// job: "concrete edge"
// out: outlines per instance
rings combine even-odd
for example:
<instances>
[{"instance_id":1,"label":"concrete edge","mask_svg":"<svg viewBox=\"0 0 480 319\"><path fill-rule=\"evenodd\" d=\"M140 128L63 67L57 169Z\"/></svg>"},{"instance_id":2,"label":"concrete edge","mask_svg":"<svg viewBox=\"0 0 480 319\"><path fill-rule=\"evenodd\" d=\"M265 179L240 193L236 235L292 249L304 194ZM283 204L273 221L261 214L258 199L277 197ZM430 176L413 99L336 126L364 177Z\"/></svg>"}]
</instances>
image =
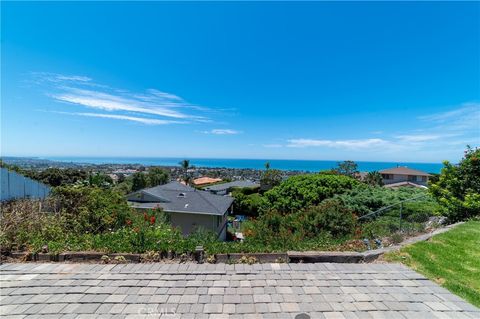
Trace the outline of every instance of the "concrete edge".
<instances>
[{"instance_id":1,"label":"concrete edge","mask_svg":"<svg viewBox=\"0 0 480 319\"><path fill-rule=\"evenodd\" d=\"M386 253L399 250L404 247L419 242L428 240L434 236L445 232L465 222L459 222L435 230L429 233L409 238L398 245L391 246L363 252L352 252L348 251L344 252L336 252L310 251L305 252L289 251L287 254L291 262L321 262L344 263L352 263L373 262L381 256Z\"/></svg>"},{"instance_id":2,"label":"concrete edge","mask_svg":"<svg viewBox=\"0 0 480 319\"><path fill-rule=\"evenodd\" d=\"M288 251L284 253L242 253L220 254L215 254L216 263L237 263L241 262L264 263L290 262L295 263L366 263L374 261L384 254L390 252L399 250L403 247L413 244L417 242L429 240L433 236L443 233L465 222L458 222L433 231L429 233L409 238L403 242L401 244L363 252L345 251ZM124 253L81 252L66 252L58 254L18 252L11 252L8 257L25 261L56 262L82 262L86 261L101 262L104 255L109 256L112 260L121 255L127 262L134 263L138 263L142 262L142 254ZM241 260L243 257L252 258L249 260Z\"/></svg>"}]
</instances>

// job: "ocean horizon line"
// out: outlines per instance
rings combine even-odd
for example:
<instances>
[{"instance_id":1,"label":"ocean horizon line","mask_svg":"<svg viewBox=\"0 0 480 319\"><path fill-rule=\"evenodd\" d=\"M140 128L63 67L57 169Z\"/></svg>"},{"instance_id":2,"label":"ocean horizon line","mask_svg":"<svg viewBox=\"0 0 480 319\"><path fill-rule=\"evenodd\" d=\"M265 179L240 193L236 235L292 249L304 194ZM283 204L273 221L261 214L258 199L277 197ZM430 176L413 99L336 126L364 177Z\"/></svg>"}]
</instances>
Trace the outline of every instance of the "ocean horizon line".
<instances>
[{"instance_id":1,"label":"ocean horizon line","mask_svg":"<svg viewBox=\"0 0 480 319\"><path fill-rule=\"evenodd\" d=\"M93 156L83 155L80 156L72 155L51 156L47 155L2 155L0 158L17 158L34 159L45 160L72 159L149 159L179 159L183 160L185 159L189 160L193 159L210 160L252 160L275 161L314 161L312 162L320 161L337 162L352 161L356 163L362 162L375 163L402 163L409 164L407 163L416 164L442 164L444 160L438 162L426 161L405 161L401 160L395 161L392 160L388 161L363 160L347 159L313 159L305 158L307 159L299 158L266 158L244 157L246 158L238 157L212 157L190 156L99 156L91 155Z\"/></svg>"},{"instance_id":2,"label":"ocean horizon line","mask_svg":"<svg viewBox=\"0 0 480 319\"><path fill-rule=\"evenodd\" d=\"M248 169L264 169L265 162L270 162L271 169L312 172L333 169L343 160L330 160L274 159L234 158L169 157L120 157L114 156L110 157L98 156L31 156L26 158L83 164L91 164L95 165L106 164L115 164L122 165L137 164L147 166L178 166L179 161L185 159L190 160L191 164L198 168L213 168ZM358 166L359 171L375 171L400 166L406 166L415 169L431 173L439 173L443 166L442 163L410 162L402 161L354 161ZM12 156L3 156L6 157L14 157Z\"/></svg>"}]
</instances>

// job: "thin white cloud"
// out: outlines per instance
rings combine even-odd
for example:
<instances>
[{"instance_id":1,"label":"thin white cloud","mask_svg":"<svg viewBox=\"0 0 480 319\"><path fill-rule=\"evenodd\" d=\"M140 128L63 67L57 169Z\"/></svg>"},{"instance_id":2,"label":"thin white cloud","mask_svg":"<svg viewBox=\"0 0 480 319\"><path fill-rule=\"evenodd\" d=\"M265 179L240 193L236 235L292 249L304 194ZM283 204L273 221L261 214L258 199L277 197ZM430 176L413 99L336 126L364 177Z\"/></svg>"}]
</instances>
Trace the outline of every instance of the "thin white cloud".
<instances>
[{"instance_id":1,"label":"thin white cloud","mask_svg":"<svg viewBox=\"0 0 480 319\"><path fill-rule=\"evenodd\" d=\"M264 144L263 147L268 148L280 148L284 146L281 144Z\"/></svg>"},{"instance_id":2,"label":"thin white cloud","mask_svg":"<svg viewBox=\"0 0 480 319\"><path fill-rule=\"evenodd\" d=\"M109 114L99 113L91 113L75 112L77 113L61 112L64 114L80 116L89 117L104 118L129 121L150 125L158 125L175 124L182 123L182 122L166 120L137 117L124 115Z\"/></svg>"},{"instance_id":3,"label":"thin white cloud","mask_svg":"<svg viewBox=\"0 0 480 319\"><path fill-rule=\"evenodd\" d=\"M473 112L477 117L480 112L480 103L472 102L462 104L458 107L456 109L444 112L427 115L419 117L420 119L429 121L442 122L448 121L453 119L454 120L459 118L463 118L466 116L471 116Z\"/></svg>"},{"instance_id":4,"label":"thin white cloud","mask_svg":"<svg viewBox=\"0 0 480 319\"><path fill-rule=\"evenodd\" d=\"M461 105L455 109L445 112L438 113L420 117L420 119L426 122L433 123L435 126L430 129L437 130L444 132L446 131L462 133L477 132L479 135L480 127L480 103L474 102L469 102Z\"/></svg>"},{"instance_id":5,"label":"thin white cloud","mask_svg":"<svg viewBox=\"0 0 480 319\"><path fill-rule=\"evenodd\" d=\"M84 76L79 76L73 75L69 76L65 75L56 75L56 79L60 81L73 81L88 82L92 80L91 78Z\"/></svg>"},{"instance_id":6,"label":"thin white cloud","mask_svg":"<svg viewBox=\"0 0 480 319\"><path fill-rule=\"evenodd\" d=\"M375 147L384 146L388 144L388 142L382 139L375 138L369 139L345 140L335 140L313 139L309 139L301 138L299 139L290 139L286 142L288 142L287 147L305 148L306 147L321 147L338 148L355 149L359 149Z\"/></svg>"},{"instance_id":7,"label":"thin white cloud","mask_svg":"<svg viewBox=\"0 0 480 319\"><path fill-rule=\"evenodd\" d=\"M243 132L231 129L213 129L209 131L203 131L202 133L206 134L223 135L233 135L240 134Z\"/></svg>"},{"instance_id":8,"label":"thin white cloud","mask_svg":"<svg viewBox=\"0 0 480 319\"><path fill-rule=\"evenodd\" d=\"M96 110L105 111L114 115L119 119L122 117L125 119L129 117L137 119L147 118L147 121L138 121L146 124L153 123L186 123L190 121L204 123L210 122L212 120L205 114L214 112L204 106L198 106L187 102L179 96L169 93L154 89L149 89L144 92L138 93L114 88L96 83L89 77L78 75L66 75L51 73L33 73L33 78L32 82L42 87L45 94L56 101ZM182 122L168 121L169 119L182 120ZM155 119L148 119L153 116L159 118ZM88 113L91 114L101 114L99 113Z\"/></svg>"},{"instance_id":9,"label":"thin white cloud","mask_svg":"<svg viewBox=\"0 0 480 319\"><path fill-rule=\"evenodd\" d=\"M38 84L43 83L51 83L74 82L79 82L86 85L86 82L90 82L93 80L89 77L80 75L69 75L53 73L43 72L31 72L32 77L31 81Z\"/></svg>"},{"instance_id":10,"label":"thin white cloud","mask_svg":"<svg viewBox=\"0 0 480 319\"><path fill-rule=\"evenodd\" d=\"M181 112L172 109L167 105L161 106L163 105L154 104L143 101L91 90L69 88L67 93L55 94L57 95L50 95L55 99L60 101L67 102L91 108L109 111L125 111L149 114L182 119L189 118L190 116Z\"/></svg>"},{"instance_id":11,"label":"thin white cloud","mask_svg":"<svg viewBox=\"0 0 480 319\"><path fill-rule=\"evenodd\" d=\"M411 142L415 143L416 142L423 142L435 140L436 140L446 136L443 135L425 134L413 134L409 135L400 135L394 136L401 141L406 142Z\"/></svg>"}]
</instances>

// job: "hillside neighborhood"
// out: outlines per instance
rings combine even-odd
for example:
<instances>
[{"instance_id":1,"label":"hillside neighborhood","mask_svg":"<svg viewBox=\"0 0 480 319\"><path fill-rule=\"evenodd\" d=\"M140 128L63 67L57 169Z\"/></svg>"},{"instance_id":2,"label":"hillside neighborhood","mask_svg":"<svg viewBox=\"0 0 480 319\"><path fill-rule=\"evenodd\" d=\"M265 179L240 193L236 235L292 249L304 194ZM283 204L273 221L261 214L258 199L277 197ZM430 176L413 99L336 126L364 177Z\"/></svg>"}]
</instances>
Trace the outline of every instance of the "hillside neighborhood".
<instances>
[{"instance_id":1,"label":"hillside neighborhood","mask_svg":"<svg viewBox=\"0 0 480 319\"><path fill-rule=\"evenodd\" d=\"M1 54L0 89L0 319L480 319L480 1L6 1L0 1Z\"/></svg>"}]
</instances>

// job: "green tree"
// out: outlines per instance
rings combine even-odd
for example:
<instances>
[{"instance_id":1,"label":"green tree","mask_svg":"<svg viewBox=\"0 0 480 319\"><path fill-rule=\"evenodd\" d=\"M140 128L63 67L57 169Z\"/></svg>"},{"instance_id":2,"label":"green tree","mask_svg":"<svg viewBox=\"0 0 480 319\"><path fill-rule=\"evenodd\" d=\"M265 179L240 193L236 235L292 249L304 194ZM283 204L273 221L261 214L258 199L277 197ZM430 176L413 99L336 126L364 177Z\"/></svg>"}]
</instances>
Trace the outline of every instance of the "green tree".
<instances>
[{"instance_id":1,"label":"green tree","mask_svg":"<svg viewBox=\"0 0 480 319\"><path fill-rule=\"evenodd\" d=\"M138 173L134 173L132 177L132 191L136 191L147 187L148 186L148 182L145 174L141 172L136 172Z\"/></svg>"},{"instance_id":2,"label":"green tree","mask_svg":"<svg viewBox=\"0 0 480 319\"><path fill-rule=\"evenodd\" d=\"M480 149L467 146L462 159L458 165L454 165L445 160L445 163L437 182L431 184L429 190L442 206L445 208L444 213L450 221L459 221L471 217L480 215Z\"/></svg>"},{"instance_id":3,"label":"green tree","mask_svg":"<svg viewBox=\"0 0 480 319\"><path fill-rule=\"evenodd\" d=\"M383 186L383 180L381 174L377 171L373 171L367 173L364 179L364 182L372 186Z\"/></svg>"},{"instance_id":4,"label":"green tree","mask_svg":"<svg viewBox=\"0 0 480 319\"><path fill-rule=\"evenodd\" d=\"M11 171L14 171L20 174L25 175L26 171L19 166L17 165L9 164L5 162L2 160L0 160L0 167L5 168Z\"/></svg>"},{"instance_id":5,"label":"green tree","mask_svg":"<svg viewBox=\"0 0 480 319\"><path fill-rule=\"evenodd\" d=\"M167 171L161 168L157 167L150 167L148 171L147 176L148 182L148 186L152 187L165 184L169 181L169 175Z\"/></svg>"},{"instance_id":6,"label":"green tree","mask_svg":"<svg viewBox=\"0 0 480 319\"><path fill-rule=\"evenodd\" d=\"M186 159L185 159L180 162L179 163L183 171L183 180L187 185L190 184L192 178L190 177L188 170L193 167L191 166L190 165L190 161Z\"/></svg>"},{"instance_id":7,"label":"green tree","mask_svg":"<svg viewBox=\"0 0 480 319\"><path fill-rule=\"evenodd\" d=\"M123 183L126 179L125 174L121 173L120 173L118 174L117 175L117 183Z\"/></svg>"},{"instance_id":8,"label":"green tree","mask_svg":"<svg viewBox=\"0 0 480 319\"><path fill-rule=\"evenodd\" d=\"M88 183L90 186L94 186L106 188L110 187L113 183L113 179L109 176L103 173L98 172L94 174L90 174L88 178Z\"/></svg>"},{"instance_id":9,"label":"green tree","mask_svg":"<svg viewBox=\"0 0 480 319\"><path fill-rule=\"evenodd\" d=\"M267 161L267 163L266 161L264 165L266 170L269 170L270 168L270 162Z\"/></svg>"},{"instance_id":10,"label":"green tree","mask_svg":"<svg viewBox=\"0 0 480 319\"><path fill-rule=\"evenodd\" d=\"M359 173L357 164L353 161L347 160L349 161L340 162L337 164L337 168L334 169L338 174L348 176L353 178L357 178Z\"/></svg>"},{"instance_id":11,"label":"green tree","mask_svg":"<svg viewBox=\"0 0 480 319\"><path fill-rule=\"evenodd\" d=\"M262 174L260 181L261 188L263 191L271 189L276 186L281 184L280 183L282 182L283 178L281 171L276 169L266 169Z\"/></svg>"},{"instance_id":12,"label":"green tree","mask_svg":"<svg viewBox=\"0 0 480 319\"><path fill-rule=\"evenodd\" d=\"M264 197L257 193L246 194L241 190L240 189L232 191L232 196L234 199L233 208L233 212L237 215L244 215L256 217L260 214L261 210L265 207L266 201Z\"/></svg>"}]
</instances>

